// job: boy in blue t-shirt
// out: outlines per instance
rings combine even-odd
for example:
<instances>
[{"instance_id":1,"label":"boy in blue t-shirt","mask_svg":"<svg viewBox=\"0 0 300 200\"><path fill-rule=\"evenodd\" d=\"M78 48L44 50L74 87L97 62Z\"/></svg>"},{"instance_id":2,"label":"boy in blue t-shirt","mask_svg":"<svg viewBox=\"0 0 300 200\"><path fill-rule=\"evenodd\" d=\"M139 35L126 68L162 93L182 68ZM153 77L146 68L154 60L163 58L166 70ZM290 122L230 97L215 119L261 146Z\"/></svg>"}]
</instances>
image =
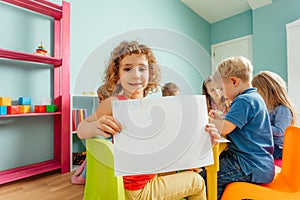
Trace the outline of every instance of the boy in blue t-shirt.
<instances>
[{"instance_id":1,"label":"boy in blue t-shirt","mask_svg":"<svg viewBox=\"0 0 300 200\"><path fill-rule=\"evenodd\" d=\"M247 182L251 182L260 184L265 183L270 183L273 179L275 173L273 155L273 140L268 112L264 101L255 88L252 88L251 82L253 70L253 67L250 61L243 57L231 57L222 61L218 66L218 70L213 77L216 81L222 81L224 88L225 96L232 101L229 111L225 116L224 120L210 119L210 122L215 124L221 134L231 141L228 144L228 150L221 153L220 158L220 169L218 173L218 198L219 200L225 188L228 183L240 181Z\"/></svg>"}]
</instances>

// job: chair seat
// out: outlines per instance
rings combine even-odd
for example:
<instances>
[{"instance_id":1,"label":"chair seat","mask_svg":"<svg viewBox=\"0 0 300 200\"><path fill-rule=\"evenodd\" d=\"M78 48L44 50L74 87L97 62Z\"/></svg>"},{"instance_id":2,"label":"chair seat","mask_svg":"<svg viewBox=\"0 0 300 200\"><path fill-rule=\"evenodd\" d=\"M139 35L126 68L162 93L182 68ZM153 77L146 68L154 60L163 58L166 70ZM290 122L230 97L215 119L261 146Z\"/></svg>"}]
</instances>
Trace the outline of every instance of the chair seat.
<instances>
[{"instance_id":1,"label":"chair seat","mask_svg":"<svg viewBox=\"0 0 300 200\"><path fill-rule=\"evenodd\" d=\"M221 199L224 200L239 200L244 199L267 200L267 199L274 200L300 200L300 135L300 126L289 126L286 130L284 135L283 152L282 160L275 160L275 166L280 165L281 169L280 173L276 174L273 180L270 184L266 184L260 185L251 183L241 182L237 182L231 183L227 185Z\"/></svg>"},{"instance_id":2,"label":"chair seat","mask_svg":"<svg viewBox=\"0 0 300 200\"><path fill-rule=\"evenodd\" d=\"M238 200L245 199L266 200L293 200L300 199L300 192L291 192L284 191L288 188L284 187L281 191L276 188L270 188L250 183L242 182L234 182L236 183L231 183L226 186L226 192L224 192L221 199L224 200Z\"/></svg>"}]
</instances>

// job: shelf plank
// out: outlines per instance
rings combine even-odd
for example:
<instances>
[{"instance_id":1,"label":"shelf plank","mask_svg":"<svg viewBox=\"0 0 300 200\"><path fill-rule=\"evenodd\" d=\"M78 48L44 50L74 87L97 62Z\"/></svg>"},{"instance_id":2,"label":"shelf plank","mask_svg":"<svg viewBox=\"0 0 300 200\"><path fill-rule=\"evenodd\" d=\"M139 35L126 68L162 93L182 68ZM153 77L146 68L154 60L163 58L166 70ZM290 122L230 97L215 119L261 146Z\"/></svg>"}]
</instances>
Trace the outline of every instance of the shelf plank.
<instances>
[{"instance_id":1,"label":"shelf plank","mask_svg":"<svg viewBox=\"0 0 300 200\"><path fill-rule=\"evenodd\" d=\"M43 162L32 164L16 168L2 171L0 173L0 177L1 177L0 181L0 185L6 183L24 178L25 178L39 174L55 170L62 168L59 160L49 160Z\"/></svg>"},{"instance_id":2,"label":"shelf plank","mask_svg":"<svg viewBox=\"0 0 300 200\"><path fill-rule=\"evenodd\" d=\"M16 5L20 7L34 11L38 13L44 14L44 15L53 17L55 19L61 19L62 15L62 10L61 6L55 4L44 0L33 0L29 1L17 0L2 0L2 1Z\"/></svg>"},{"instance_id":3,"label":"shelf plank","mask_svg":"<svg viewBox=\"0 0 300 200\"><path fill-rule=\"evenodd\" d=\"M35 62L39 63L48 64L56 66L60 66L62 63L62 59L58 58L49 57L41 55L27 53L15 51L9 50L4 49L0 48L0 58L4 58L16 60L23 61Z\"/></svg>"},{"instance_id":4,"label":"shelf plank","mask_svg":"<svg viewBox=\"0 0 300 200\"><path fill-rule=\"evenodd\" d=\"M90 95L92 94L73 94L70 96L75 97L82 97L86 98L84 97L89 98L94 98L99 96L96 94Z\"/></svg>"},{"instance_id":5,"label":"shelf plank","mask_svg":"<svg viewBox=\"0 0 300 200\"><path fill-rule=\"evenodd\" d=\"M4 115L0 115L0 118L4 118L17 117L21 117L36 116L43 116L56 115L60 115L61 113L62 112L43 113L35 113L31 112L33 113L28 113L12 114Z\"/></svg>"}]
</instances>

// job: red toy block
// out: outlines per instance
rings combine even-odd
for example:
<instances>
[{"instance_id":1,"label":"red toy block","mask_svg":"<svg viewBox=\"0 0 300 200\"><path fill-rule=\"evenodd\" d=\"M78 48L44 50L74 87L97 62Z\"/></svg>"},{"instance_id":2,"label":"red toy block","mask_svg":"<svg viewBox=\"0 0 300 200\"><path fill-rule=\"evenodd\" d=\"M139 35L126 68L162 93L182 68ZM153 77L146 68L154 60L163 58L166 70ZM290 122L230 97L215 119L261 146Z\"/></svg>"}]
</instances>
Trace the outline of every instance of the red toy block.
<instances>
[{"instance_id":1,"label":"red toy block","mask_svg":"<svg viewBox=\"0 0 300 200\"><path fill-rule=\"evenodd\" d=\"M38 113L42 113L46 112L46 105L35 105L34 110L34 112Z\"/></svg>"},{"instance_id":2,"label":"red toy block","mask_svg":"<svg viewBox=\"0 0 300 200\"><path fill-rule=\"evenodd\" d=\"M7 113L10 114L19 114L20 113L20 109L19 105L15 105L11 106L7 106Z\"/></svg>"}]
</instances>

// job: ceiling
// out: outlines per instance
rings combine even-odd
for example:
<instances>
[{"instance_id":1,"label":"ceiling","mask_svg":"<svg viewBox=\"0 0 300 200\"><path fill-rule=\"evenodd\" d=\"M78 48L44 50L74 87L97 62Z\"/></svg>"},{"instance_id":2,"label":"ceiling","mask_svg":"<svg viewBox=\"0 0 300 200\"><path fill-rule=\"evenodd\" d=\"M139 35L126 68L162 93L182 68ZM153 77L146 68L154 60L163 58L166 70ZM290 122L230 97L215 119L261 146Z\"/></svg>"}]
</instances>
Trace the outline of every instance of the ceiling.
<instances>
[{"instance_id":1,"label":"ceiling","mask_svg":"<svg viewBox=\"0 0 300 200\"><path fill-rule=\"evenodd\" d=\"M254 10L261 7L269 4L272 3L272 0L181 0L183 3L211 24L222 20L235 15L246 11L251 9Z\"/></svg>"}]
</instances>

